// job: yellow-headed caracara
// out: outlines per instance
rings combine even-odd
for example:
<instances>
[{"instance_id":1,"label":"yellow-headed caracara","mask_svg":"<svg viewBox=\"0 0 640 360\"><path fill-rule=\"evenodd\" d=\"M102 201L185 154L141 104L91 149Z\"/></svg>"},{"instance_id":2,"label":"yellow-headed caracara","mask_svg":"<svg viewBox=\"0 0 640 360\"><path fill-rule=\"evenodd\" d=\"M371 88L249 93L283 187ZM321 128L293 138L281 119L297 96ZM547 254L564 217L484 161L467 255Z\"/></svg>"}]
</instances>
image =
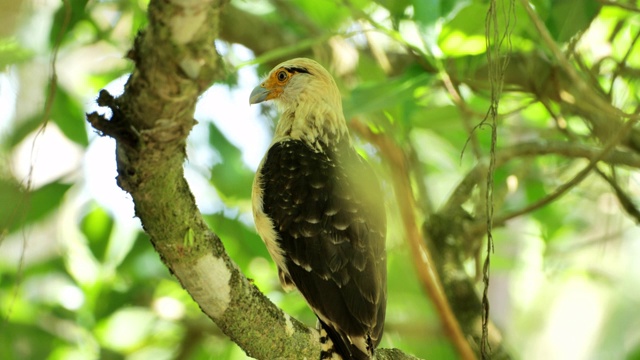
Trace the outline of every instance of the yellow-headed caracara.
<instances>
[{"instance_id":1,"label":"yellow-headed caracara","mask_svg":"<svg viewBox=\"0 0 640 360\"><path fill-rule=\"evenodd\" d=\"M382 337L386 307L386 255L385 251L386 219L381 191L372 168L354 151L343 113L340 93L334 79L321 65L310 59L299 58L284 62L274 68L263 82L253 90L250 96L251 105L273 99L281 113L272 143L256 174L252 190L253 212L257 229L278 269L280 282L285 290L298 289L317 316L321 326L321 340L332 339L333 347L323 347L322 358L330 358L336 353L346 359L370 359Z\"/></svg>"}]
</instances>

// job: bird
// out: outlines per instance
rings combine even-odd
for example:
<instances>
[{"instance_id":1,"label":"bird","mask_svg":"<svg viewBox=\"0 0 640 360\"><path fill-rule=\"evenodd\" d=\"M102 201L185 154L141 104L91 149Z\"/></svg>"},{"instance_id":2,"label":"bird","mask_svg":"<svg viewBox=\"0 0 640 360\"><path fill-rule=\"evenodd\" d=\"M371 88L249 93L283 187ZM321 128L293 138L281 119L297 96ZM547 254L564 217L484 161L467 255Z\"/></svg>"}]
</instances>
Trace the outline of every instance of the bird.
<instances>
[{"instance_id":1,"label":"bird","mask_svg":"<svg viewBox=\"0 0 640 360\"><path fill-rule=\"evenodd\" d=\"M331 74L316 61L305 58L296 58L278 64L250 94L250 105L273 100L280 114L271 143L257 170L252 187L252 209L257 231L276 265L280 283L285 291L298 290L318 319L321 347L321 359L371 359L382 337L386 312L387 288L386 249L386 213L380 184L370 164L356 151L343 114L341 94Z\"/></svg>"}]
</instances>

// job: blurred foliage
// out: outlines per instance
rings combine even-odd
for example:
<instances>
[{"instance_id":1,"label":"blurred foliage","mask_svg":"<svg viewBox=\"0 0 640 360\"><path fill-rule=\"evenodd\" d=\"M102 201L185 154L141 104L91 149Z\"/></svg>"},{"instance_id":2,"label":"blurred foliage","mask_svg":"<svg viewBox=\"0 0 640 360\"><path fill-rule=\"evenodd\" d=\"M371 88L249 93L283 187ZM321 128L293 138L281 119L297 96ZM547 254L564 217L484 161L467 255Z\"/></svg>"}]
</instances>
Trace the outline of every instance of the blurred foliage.
<instances>
[{"instance_id":1,"label":"blurred foliage","mask_svg":"<svg viewBox=\"0 0 640 360\"><path fill-rule=\"evenodd\" d=\"M242 359L246 356L211 323L167 271L133 217L132 203L116 186L113 143L97 137L84 122L84 113L95 108L94 97L103 86L118 93L132 65L123 60L137 33L147 25L146 1L68 1L1 7L0 14L13 14L20 20L0 37L0 359ZM515 218L509 215L548 196L587 165L589 156L575 154L586 148L596 154L619 128L623 118L606 109L590 107L594 95L623 111L637 113L640 86L640 12L637 1L534 0L529 3L554 44L547 43L519 0L510 14L507 0L499 1L501 30L509 17L515 23L509 38L511 57L500 106L498 154L503 159L495 173L495 207L497 222L492 267L492 317L512 358L528 359L640 359L639 307L640 235L632 209L640 207L637 125L616 149L623 160L600 162L597 170L558 199ZM333 71L343 92L346 118L363 120L374 133L392 140L410 160L413 189L423 220L435 219L470 170L489 159L490 130L480 124L489 106L485 31L488 0L427 1L235 0L226 6L221 19L231 25L222 31L218 46L232 70L226 83L214 85L241 98L229 104L208 97L208 112L189 139L187 172L206 219L245 274L280 307L311 326L316 321L298 294L281 292L274 266L251 223L250 191L256 162L247 160L251 148L270 136L267 129L247 126L239 133L259 132L256 137L236 136L221 119L224 111L237 117L258 77L282 59L302 55L316 58ZM394 165L385 163L382 151L369 145L356 133L357 142L384 180L384 200L389 207L389 305L383 347L395 347L428 359L455 359L457 354L441 330L439 319L417 280L390 185ZM482 242L483 205L482 178L460 205L469 218L446 229L465 271L455 270L455 276L473 279ZM567 73L573 71L588 86L577 91ZM57 50L57 83L53 84L49 61ZM261 107L260 121L273 116L271 109ZM553 45L566 56L566 64L558 59ZM523 144L533 144L536 151L522 152ZM113 171L95 174L97 167Z\"/></svg>"}]
</instances>

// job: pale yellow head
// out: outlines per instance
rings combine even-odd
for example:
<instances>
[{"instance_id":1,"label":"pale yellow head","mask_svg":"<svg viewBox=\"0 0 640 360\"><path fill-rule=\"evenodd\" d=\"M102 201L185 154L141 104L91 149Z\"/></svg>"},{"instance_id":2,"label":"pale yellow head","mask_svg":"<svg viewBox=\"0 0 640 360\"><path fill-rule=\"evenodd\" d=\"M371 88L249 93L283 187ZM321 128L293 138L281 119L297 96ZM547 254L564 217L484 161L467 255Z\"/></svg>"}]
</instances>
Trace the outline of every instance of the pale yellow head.
<instances>
[{"instance_id":1,"label":"pale yellow head","mask_svg":"<svg viewBox=\"0 0 640 360\"><path fill-rule=\"evenodd\" d=\"M303 58L296 58L282 63L273 68L264 81L251 92L250 103L254 104L273 99L281 113L281 117L276 129L274 141L278 141L285 136L306 141L315 148L335 142L348 135L347 129L343 113L340 92L333 78L327 70L314 60Z\"/></svg>"}]
</instances>

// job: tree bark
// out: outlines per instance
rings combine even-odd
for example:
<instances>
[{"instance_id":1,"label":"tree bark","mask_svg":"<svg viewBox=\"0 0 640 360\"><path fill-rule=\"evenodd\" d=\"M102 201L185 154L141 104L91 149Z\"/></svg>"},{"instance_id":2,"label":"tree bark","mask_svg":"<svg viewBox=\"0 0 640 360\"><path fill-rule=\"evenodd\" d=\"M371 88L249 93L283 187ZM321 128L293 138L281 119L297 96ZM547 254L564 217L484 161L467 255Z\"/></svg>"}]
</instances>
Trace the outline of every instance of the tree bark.
<instances>
[{"instance_id":1,"label":"tree bark","mask_svg":"<svg viewBox=\"0 0 640 360\"><path fill-rule=\"evenodd\" d=\"M318 333L284 313L266 298L240 271L238 267L228 256L218 236L209 230L196 206L195 201L183 174L186 139L196 122L193 117L198 97L216 80L223 79L224 73L221 60L213 45L218 33L220 13L226 0L171 0L167 1L151 1L148 11L149 27L138 35L128 57L135 62L135 68L128 81L123 96L114 98L104 90L99 95L98 104L110 108L112 112L110 119L96 113L88 114L88 120L96 130L115 139L118 174L117 184L132 195L136 213L156 250L164 263L202 309L230 339L239 345L249 356L260 359L317 359L320 355ZM379 359L416 359L395 349L379 351Z\"/></svg>"}]
</instances>

